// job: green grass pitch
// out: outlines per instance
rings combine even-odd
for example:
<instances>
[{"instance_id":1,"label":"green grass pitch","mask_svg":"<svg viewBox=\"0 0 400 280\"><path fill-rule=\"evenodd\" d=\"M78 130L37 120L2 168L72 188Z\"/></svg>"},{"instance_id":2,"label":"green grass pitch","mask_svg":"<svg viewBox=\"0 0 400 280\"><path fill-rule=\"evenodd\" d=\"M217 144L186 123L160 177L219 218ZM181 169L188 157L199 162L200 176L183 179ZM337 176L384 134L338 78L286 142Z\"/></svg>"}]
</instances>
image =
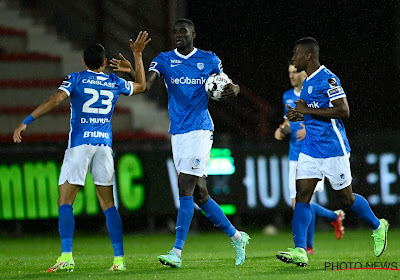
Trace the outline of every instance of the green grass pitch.
<instances>
[{"instance_id":1,"label":"green grass pitch","mask_svg":"<svg viewBox=\"0 0 400 280\"><path fill-rule=\"evenodd\" d=\"M128 270L123 272L109 272L113 257L112 246L107 236L84 235L77 233L74 240L74 251L75 269L73 273L59 272L51 274L44 271L53 264L60 252L60 242L58 236L12 238L6 237L0 237L0 279L64 279L68 278L79 279L194 279L299 279L385 279L400 278L400 271L390 270L363 270L337 271L325 270L325 262L359 262L363 264L378 262L377 267L386 262L395 265L400 269L400 229L389 229L387 250L379 259L373 255L373 242L370 230L347 230L342 240L336 240L332 231L318 231L315 235L315 245L316 253L310 257L309 265L305 268L298 267L278 261L275 256L276 252L293 246L291 233L286 231L273 236L267 236L257 232L248 232L252 238L247 248L247 259L241 267L234 267L234 252L229 239L223 232L215 231L209 233L189 234L183 255L183 264L181 269L173 269L161 266L157 261L157 255L164 253L171 249L174 241L174 234L160 234L126 235L124 239Z\"/></svg>"}]
</instances>

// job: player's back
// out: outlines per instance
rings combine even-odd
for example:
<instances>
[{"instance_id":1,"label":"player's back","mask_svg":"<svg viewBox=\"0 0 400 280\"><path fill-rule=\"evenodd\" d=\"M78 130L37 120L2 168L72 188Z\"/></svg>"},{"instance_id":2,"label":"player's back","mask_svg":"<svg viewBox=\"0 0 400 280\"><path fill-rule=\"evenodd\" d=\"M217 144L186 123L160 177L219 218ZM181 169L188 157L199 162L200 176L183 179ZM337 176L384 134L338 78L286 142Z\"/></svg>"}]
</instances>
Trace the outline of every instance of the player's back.
<instances>
[{"instance_id":1,"label":"player's back","mask_svg":"<svg viewBox=\"0 0 400 280\"><path fill-rule=\"evenodd\" d=\"M321 117L314 115L304 114L304 122L306 126L306 137L302 146L301 152L313 157L320 158L326 158L344 155L350 152L350 148L342 120ZM327 108L333 106L331 102L337 99L347 97L337 76L324 66L322 66L303 82L303 87L301 91L301 99L305 100L308 107L317 108Z\"/></svg>"},{"instance_id":2,"label":"player's back","mask_svg":"<svg viewBox=\"0 0 400 280\"><path fill-rule=\"evenodd\" d=\"M125 81L114 74L109 75L88 70L83 72L72 73L65 79L59 89L63 90L69 94L71 99L71 127L68 147L73 147L84 144L90 144L94 145L101 144L112 146L112 139L111 120L115 105L120 94L129 95L133 94L133 83Z\"/></svg>"}]
</instances>

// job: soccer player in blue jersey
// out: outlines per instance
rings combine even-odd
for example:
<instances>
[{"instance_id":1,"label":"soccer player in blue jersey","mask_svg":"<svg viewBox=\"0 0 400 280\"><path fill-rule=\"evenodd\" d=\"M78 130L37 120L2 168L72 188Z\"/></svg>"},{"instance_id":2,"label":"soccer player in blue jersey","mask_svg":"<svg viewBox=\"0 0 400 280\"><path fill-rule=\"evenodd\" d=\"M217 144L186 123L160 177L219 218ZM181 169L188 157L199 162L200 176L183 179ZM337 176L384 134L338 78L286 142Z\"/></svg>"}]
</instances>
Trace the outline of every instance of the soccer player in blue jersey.
<instances>
[{"instance_id":1,"label":"soccer player in blue jersey","mask_svg":"<svg viewBox=\"0 0 400 280\"><path fill-rule=\"evenodd\" d=\"M351 183L352 179L349 159L350 148L343 123L341 119L349 117L350 113L346 95L337 76L319 62L319 44L314 38L309 37L298 40L295 44L292 60L298 71L306 71L308 78L304 81L300 95L295 108L288 105L287 117L289 121L304 121L307 132L301 150L298 161L296 173L296 203L293 215L292 228L295 248L287 251L279 251L276 255L279 260L299 266L305 266L309 263L306 252L307 230L312 218L310 206L310 201L317 183L324 176L329 180L332 187L335 191L342 205L349 208L362 220L366 222L373 231L374 247L374 254L378 257L384 252L387 244L387 233L389 225L385 219L378 219L371 209L369 204L365 198L353 192Z\"/></svg>"},{"instance_id":2,"label":"soccer player in blue jersey","mask_svg":"<svg viewBox=\"0 0 400 280\"><path fill-rule=\"evenodd\" d=\"M164 265L172 267L180 267L182 263L181 254L193 216L195 203L203 210L207 217L214 225L223 230L231 238L236 254L235 265L241 265L245 259L245 248L250 238L245 232L240 232L232 225L216 202L210 197L206 186L207 166L213 141L213 134L214 126L208 110L208 97L205 90L204 83L209 76L214 73L219 73L223 71L220 59L213 53L195 48L193 42L196 36L195 27L192 21L185 19L178 19L174 25L173 34L175 39L176 49L159 54L151 63L147 77L147 91L159 76L163 77L168 93L168 105L170 120L170 127L169 132L172 136L171 140L174 164L179 175L178 180L180 206L176 226L176 239L172 250L166 255L158 256L159 261ZM232 84L227 84L221 94L223 99L234 97L240 92L239 86ZM112 65L116 71L131 72L129 62L121 56L121 60L112 60Z\"/></svg>"},{"instance_id":3,"label":"soccer player in blue jersey","mask_svg":"<svg viewBox=\"0 0 400 280\"><path fill-rule=\"evenodd\" d=\"M295 207L296 199L296 169L301 147L306 134L305 126L302 121L296 122L289 121L286 117L286 112L288 108L284 106L285 121L276 129L274 137L278 140L283 140L286 134L290 134L289 153L289 191L292 202L293 210ZM329 210L314 202L309 205L311 205L312 218L309 226L307 230L307 254L311 254L315 253L313 243L316 217L322 217L330 221L335 231L336 238L341 240L344 230L342 223L345 213L341 210L334 211ZM294 87L283 94L283 104L287 104L292 107L295 107L295 101L297 101L299 97L303 82L307 75L304 70L299 73L291 61L288 68L289 77L291 84ZM316 184L315 191L323 191L324 185L324 178Z\"/></svg>"},{"instance_id":4,"label":"soccer player in blue jersey","mask_svg":"<svg viewBox=\"0 0 400 280\"><path fill-rule=\"evenodd\" d=\"M115 104L120 94L128 96L146 91L146 84L145 73L142 58L142 51L150 41L147 32L140 32L135 42L130 39L130 46L135 58L136 82L129 82L113 74L109 75L102 73L107 64L106 53L102 45L98 44L92 45L85 49L83 63L86 67L86 71L69 74L54 94L40 105L14 130L13 141L19 144L22 140L21 133L26 130L28 124L49 112L60 104L65 98L71 97L71 116L69 138L59 179L59 196L58 200L59 212L59 232L61 239L62 254L57 260L55 265L49 268L46 272L54 272L62 270L73 271L75 265L72 254L72 244L75 225L72 205L79 190L84 185L87 172L89 168L95 184L98 199L106 217L106 223L114 251L114 259L111 271L127 270L124 256L122 222L114 203L113 193L114 165L112 153L112 140L111 119Z\"/></svg>"}]
</instances>

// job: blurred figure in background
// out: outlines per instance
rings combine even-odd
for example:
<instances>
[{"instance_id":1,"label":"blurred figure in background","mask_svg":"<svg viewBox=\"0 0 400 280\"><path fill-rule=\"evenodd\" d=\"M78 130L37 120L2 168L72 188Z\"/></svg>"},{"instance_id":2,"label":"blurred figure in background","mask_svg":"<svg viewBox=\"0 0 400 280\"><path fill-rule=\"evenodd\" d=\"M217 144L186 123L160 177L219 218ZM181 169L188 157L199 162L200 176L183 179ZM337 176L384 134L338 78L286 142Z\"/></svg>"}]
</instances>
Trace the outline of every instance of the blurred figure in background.
<instances>
[{"instance_id":1,"label":"blurred figure in background","mask_svg":"<svg viewBox=\"0 0 400 280\"><path fill-rule=\"evenodd\" d=\"M293 211L296 203L296 169L300 152L301 146L306 135L306 130L303 121L293 122L289 121L286 117L286 113L288 109L285 104L295 108L295 103L300 97L300 93L303 83L307 76L305 71L298 72L292 61L289 64L288 70L290 82L293 88L287 91L283 94L284 114L284 122L276 129L274 137L278 140L283 140L286 135L290 134L289 151L289 189L292 202ZM314 248L313 243L315 227L315 221L316 217L322 217L330 221L335 231L336 238L341 239L343 235L344 231L342 224L345 214L341 209L334 212L323 207L317 203L311 202L311 207L312 217L311 222L307 230L307 254L314 254ZM324 176L317 184L315 191L323 191L324 187Z\"/></svg>"}]
</instances>

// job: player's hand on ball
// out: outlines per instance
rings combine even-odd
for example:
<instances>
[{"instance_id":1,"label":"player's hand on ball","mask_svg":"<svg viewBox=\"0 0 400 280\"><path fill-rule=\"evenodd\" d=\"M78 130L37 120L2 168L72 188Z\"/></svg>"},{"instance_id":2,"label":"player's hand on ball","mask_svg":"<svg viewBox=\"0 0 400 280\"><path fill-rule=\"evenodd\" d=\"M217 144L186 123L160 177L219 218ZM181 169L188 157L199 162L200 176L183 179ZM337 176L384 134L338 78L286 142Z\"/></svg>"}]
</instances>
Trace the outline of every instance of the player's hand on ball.
<instances>
[{"instance_id":1,"label":"player's hand on ball","mask_svg":"<svg viewBox=\"0 0 400 280\"><path fill-rule=\"evenodd\" d=\"M221 93L221 100L233 97L235 97L238 95L240 91L240 87L231 83L225 85L222 92Z\"/></svg>"},{"instance_id":2,"label":"player's hand on ball","mask_svg":"<svg viewBox=\"0 0 400 280\"><path fill-rule=\"evenodd\" d=\"M15 143L21 143L22 139L21 133L26 130L27 125L26 125L22 123L14 130L13 139Z\"/></svg>"},{"instance_id":3,"label":"player's hand on ball","mask_svg":"<svg viewBox=\"0 0 400 280\"><path fill-rule=\"evenodd\" d=\"M113 68L113 71L120 72L130 73L131 71L131 65L130 61L125 58L120 52L119 55L120 59L111 58L109 66Z\"/></svg>"},{"instance_id":4,"label":"player's hand on ball","mask_svg":"<svg viewBox=\"0 0 400 280\"><path fill-rule=\"evenodd\" d=\"M138 36L134 43L132 39L129 40L131 49L134 54L137 53L141 53L149 42L151 41L151 38L147 39L148 35L147 31L141 31Z\"/></svg>"}]
</instances>

